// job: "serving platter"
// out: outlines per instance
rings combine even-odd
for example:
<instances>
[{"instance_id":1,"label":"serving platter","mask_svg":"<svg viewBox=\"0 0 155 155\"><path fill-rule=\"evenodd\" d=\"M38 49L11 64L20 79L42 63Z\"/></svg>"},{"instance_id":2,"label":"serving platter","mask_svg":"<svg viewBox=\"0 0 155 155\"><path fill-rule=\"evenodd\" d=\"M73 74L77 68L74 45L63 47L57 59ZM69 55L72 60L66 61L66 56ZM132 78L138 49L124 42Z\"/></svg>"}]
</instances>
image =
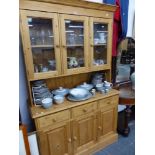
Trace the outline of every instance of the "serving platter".
<instances>
[{"instance_id":1,"label":"serving platter","mask_svg":"<svg viewBox=\"0 0 155 155\"><path fill-rule=\"evenodd\" d=\"M79 99L74 98L72 95L69 95L67 98L68 100L76 102L81 101L87 100L93 96L90 92L86 97Z\"/></svg>"}]
</instances>

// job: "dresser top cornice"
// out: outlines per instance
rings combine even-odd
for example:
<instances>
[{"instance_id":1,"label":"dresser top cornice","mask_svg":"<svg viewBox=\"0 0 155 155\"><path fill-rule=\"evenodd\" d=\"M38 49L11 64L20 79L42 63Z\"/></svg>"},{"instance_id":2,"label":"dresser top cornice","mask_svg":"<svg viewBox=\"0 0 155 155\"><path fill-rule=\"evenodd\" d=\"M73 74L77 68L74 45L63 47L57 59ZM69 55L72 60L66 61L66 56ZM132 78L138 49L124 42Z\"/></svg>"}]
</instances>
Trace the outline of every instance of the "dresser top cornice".
<instances>
[{"instance_id":1,"label":"dresser top cornice","mask_svg":"<svg viewBox=\"0 0 155 155\"><path fill-rule=\"evenodd\" d=\"M80 7L89 9L93 9L97 10L106 11L114 12L116 10L116 6L114 5L105 4L103 3L104 4L100 3L96 3L83 0L20 0L20 5L19 5L21 9L21 6L23 6L23 3L26 2L37 2L57 4L71 6Z\"/></svg>"}]
</instances>

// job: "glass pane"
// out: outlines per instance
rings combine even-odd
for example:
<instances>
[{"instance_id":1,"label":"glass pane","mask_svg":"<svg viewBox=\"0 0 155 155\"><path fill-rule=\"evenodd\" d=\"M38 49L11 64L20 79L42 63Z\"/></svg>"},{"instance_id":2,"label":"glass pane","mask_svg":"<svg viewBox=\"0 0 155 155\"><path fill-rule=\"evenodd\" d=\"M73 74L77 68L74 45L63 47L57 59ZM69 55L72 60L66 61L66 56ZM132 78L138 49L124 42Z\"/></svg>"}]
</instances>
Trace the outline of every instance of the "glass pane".
<instances>
[{"instance_id":1,"label":"glass pane","mask_svg":"<svg viewBox=\"0 0 155 155\"><path fill-rule=\"evenodd\" d=\"M67 47L67 61L68 69L80 67L84 67L84 51L83 53L84 49L83 47Z\"/></svg>"},{"instance_id":2,"label":"glass pane","mask_svg":"<svg viewBox=\"0 0 155 155\"><path fill-rule=\"evenodd\" d=\"M38 73L36 72L45 72L52 71L56 70L56 65L55 56L54 49L52 48L48 48L44 47L46 48L32 48L33 57L34 71L34 72Z\"/></svg>"},{"instance_id":3,"label":"glass pane","mask_svg":"<svg viewBox=\"0 0 155 155\"><path fill-rule=\"evenodd\" d=\"M108 26L107 24L99 23L94 23L94 51L93 55L94 55L93 65L97 65L96 66L100 65L107 64L107 46L108 30Z\"/></svg>"},{"instance_id":4,"label":"glass pane","mask_svg":"<svg viewBox=\"0 0 155 155\"><path fill-rule=\"evenodd\" d=\"M95 46L94 49L94 56L93 65L97 65L95 66L106 64L107 62L107 50L106 46Z\"/></svg>"},{"instance_id":5,"label":"glass pane","mask_svg":"<svg viewBox=\"0 0 155 155\"><path fill-rule=\"evenodd\" d=\"M99 23L94 23L94 42L95 46L97 44L106 44L107 42L107 36L108 28L107 24Z\"/></svg>"},{"instance_id":6,"label":"glass pane","mask_svg":"<svg viewBox=\"0 0 155 155\"><path fill-rule=\"evenodd\" d=\"M29 31L30 35L31 45L53 45L53 27L52 20L50 19L37 18L33 18L29 17L28 19L28 23Z\"/></svg>"},{"instance_id":7,"label":"glass pane","mask_svg":"<svg viewBox=\"0 0 155 155\"><path fill-rule=\"evenodd\" d=\"M67 59L68 69L72 68L83 67L84 67L84 23L80 21L77 21L65 20L65 29L66 37L67 53Z\"/></svg>"},{"instance_id":8,"label":"glass pane","mask_svg":"<svg viewBox=\"0 0 155 155\"><path fill-rule=\"evenodd\" d=\"M52 21L51 19L35 18L29 17L28 20L28 24L30 36L31 45L33 60L34 68L34 72L36 73L41 72L45 72L52 71L56 70L56 64L55 57L55 53L53 43L54 45L53 27Z\"/></svg>"}]
</instances>

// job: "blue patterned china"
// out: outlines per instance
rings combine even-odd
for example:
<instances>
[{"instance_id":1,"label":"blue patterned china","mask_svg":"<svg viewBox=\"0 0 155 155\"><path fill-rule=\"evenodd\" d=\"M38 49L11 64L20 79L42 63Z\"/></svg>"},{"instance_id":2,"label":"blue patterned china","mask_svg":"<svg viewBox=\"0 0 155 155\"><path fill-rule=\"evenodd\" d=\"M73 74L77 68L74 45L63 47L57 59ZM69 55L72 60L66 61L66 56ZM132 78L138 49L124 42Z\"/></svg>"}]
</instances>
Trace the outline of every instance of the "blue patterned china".
<instances>
[{"instance_id":1,"label":"blue patterned china","mask_svg":"<svg viewBox=\"0 0 155 155\"><path fill-rule=\"evenodd\" d=\"M59 87L59 89L54 90L53 89L52 94L56 95L60 95L64 96L68 94L69 93L69 89L67 88Z\"/></svg>"},{"instance_id":2,"label":"blue patterned china","mask_svg":"<svg viewBox=\"0 0 155 155\"><path fill-rule=\"evenodd\" d=\"M82 101L89 99L93 96L91 93L88 93L87 96L86 96L82 98L76 99L78 98L76 98L71 95L70 94L67 98L68 100L77 102Z\"/></svg>"},{"instance_id":3,"label":"blue patterned china","mask_svg":"<svg viewBox=\"0 0 155 155\"><path fill-rule=\"evenodd\" d=\"M93 84L89 84L85 82L84 83L76 87L79 88L84 88L88 90L89 91L94 87Z\"/></svg>"},{"instance_id":4,"label":"blue patterned china","mask_svg":"<svg viewBox=\"0 0 155 155\"><path fill-rule=\"evenodd\" d=\"M85 97L90 93L87 89L81 88L74 88L70 90L69 93L73 98L77 99L81 99Z\"/></svg>"}]
</instances>

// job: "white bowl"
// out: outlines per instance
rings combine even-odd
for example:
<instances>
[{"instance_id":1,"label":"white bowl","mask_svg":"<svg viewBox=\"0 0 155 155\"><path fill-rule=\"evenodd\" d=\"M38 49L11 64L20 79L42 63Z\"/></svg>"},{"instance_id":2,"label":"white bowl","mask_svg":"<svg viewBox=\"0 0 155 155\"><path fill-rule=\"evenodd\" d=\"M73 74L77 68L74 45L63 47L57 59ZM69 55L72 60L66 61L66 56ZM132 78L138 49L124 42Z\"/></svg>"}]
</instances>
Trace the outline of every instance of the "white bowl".
<instances>
[{"instance_id":1,"label":"white bowl","mask_svg":"<svg viewBox=\"0 0 155 155\"><path fill-rule=\"evenodd\" d=\"M44 98L41 102L43 107L46 109L51 107L53 103L53 102L52 98Z\"/></svg>"},{"instance_id":2,"label":"white bowl","mask_svg":"<svg viewBox=\"0 0 155 155\"><path fill-rule=\"evenodd\" d=\"M70 96L71 94L74 98L79 99L86 97L89 93L90 92L86 89L82 88L74 88L72 89L71 89L69 93L70 93Z\"/></svg>"},{"instance_id":3,"label":"white bowl","mask_svg":"<svg viewBox=\"0 0 155 155\"><path fill-rule=\"evenodd\" d=\"M102 83L98 84L96 84L96 89L99 91L103 89L104 84Z\"/></svg>"},{"instance_id":4,"label":"white bowl","mask_svg":"<svg viewBox=\"0 0 155 155\"><path fill-rule=\"evenodd\" d=\"M54 99L55 103L60 104L64 102L64 96L60 95L56 95L55 97L54 95Z\"/></svg>"}]
</instances>

